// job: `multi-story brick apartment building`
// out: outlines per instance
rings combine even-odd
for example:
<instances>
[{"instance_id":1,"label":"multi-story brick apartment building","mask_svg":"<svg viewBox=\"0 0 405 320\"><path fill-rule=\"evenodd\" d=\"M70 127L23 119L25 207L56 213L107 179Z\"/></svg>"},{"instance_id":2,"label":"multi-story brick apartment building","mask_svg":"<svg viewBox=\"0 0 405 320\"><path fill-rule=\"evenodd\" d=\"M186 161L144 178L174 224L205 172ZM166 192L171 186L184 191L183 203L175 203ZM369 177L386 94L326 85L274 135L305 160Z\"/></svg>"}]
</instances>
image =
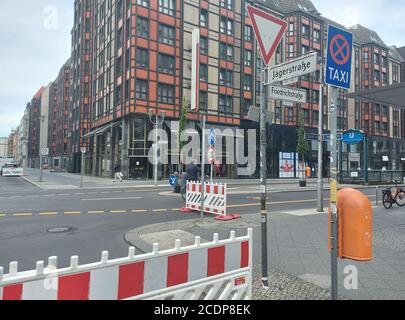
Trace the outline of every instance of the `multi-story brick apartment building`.
<instances>
[{"instance_id":1,"label":"multi-story brick apartment building","mask_svg":"<svg viewBox=\"0 0 405 320\"><path fill-rule=\"evenodd\" d=\"M74 5L74 25L71 34L72 38L71 59L71 96L70 107L69 140L68 151L70 158L68 171L77 173L81 171L81 148L85 146L88 155L92 153L92 146L89 145L89 140L84 136L91 131L92 96L93 84L92 80L93 48L93 38L96 34L93 32L94 14L94 4L101 1L89 0L75 0ZM85 173L91 173L92 161L86 161ZM112 1L108 1L109 7L112 7ZM101 17L104 19L105 11Z\"/></svg>"},{"instance_id":2,"label":"multi-story brick apartment building","mask_svg":"<svg viewBox=\"0 0 405 320\"><path fill-rule=\"evenodd\" d=\"M61 69L57 77L50 87L49 113L48 136L48 140L50 163L51 168L67 170L69 167L69 159L70 157L69 148L71 133L70 126L71 86L71 63L69 59Z\"/></svg>"},{"instance_id":3,"label":"multi-story brick apartment building","mask_svg":"<svg viewBox=\"0 0 405 320\"><path fill-rule=\"evenodd\" d=\"M28 160L29 158L28 165L30 167L39 167L39 159L40 143L41 111L41 96L45 89L45 87L41 87L37 93L34 96L31 101L27 104L27 108L29 111L28 115L29 119L29 131L28 154Z\"/></svg>"}]
</instances>

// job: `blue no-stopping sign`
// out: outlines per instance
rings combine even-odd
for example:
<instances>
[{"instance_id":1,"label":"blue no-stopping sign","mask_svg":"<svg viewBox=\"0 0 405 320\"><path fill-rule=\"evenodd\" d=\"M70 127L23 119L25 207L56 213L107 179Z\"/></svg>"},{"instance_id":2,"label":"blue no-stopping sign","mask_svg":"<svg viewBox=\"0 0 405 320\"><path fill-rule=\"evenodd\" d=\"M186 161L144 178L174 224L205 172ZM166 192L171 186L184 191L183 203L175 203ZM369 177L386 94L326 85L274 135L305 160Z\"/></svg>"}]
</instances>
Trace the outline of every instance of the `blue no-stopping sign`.
<instances>
[{"instance_id":1,"label":"blue no-stopping sign","mask_svg":"<svg viewBox=\"0 0 405 320\"><path fill-rule=\"evenodd\" d=\"M352 46L353 35L346 31L330 25L328 29L327 63L325 73L326 71L325 83L337 87L345 89L350 89L351 83Z\"/></svg>"}]
</instances>

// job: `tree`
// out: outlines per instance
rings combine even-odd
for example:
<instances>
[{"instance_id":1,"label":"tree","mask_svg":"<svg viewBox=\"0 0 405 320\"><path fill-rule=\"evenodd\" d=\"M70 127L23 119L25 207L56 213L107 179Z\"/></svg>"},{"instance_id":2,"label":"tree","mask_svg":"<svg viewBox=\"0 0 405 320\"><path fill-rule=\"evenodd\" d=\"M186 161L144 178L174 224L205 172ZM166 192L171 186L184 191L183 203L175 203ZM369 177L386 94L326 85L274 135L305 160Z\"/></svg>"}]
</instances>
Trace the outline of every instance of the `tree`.
<instances>
[{"instance_id":1,"label":"tree","mask_svg":"<svg viewBox=\"0 0 405 320\"><path fill-rule=\"evenodd\" d=\"M304 114L301 110L299 118L299 126L297 130L298 134L297 148L296 151L300 154L302 155L302 159L304 166L304 179L302 180L306 180L305 165L305 154L309 151L309 147L308 142L305 138L304 119Z\"/></svg>"},{"instance_id":2,"label":"tree","mask_svg":"<svg viewBox=\"0 0 405 320\"><path fill-rule=\"evenodd\" d=\"M182 133L186 130L187 122L188 109L187 106L186 99L183 95L182 107L181 116L179 121L178 134L178 143L180 156L181 158L181 151L186 144L186 142L182 141L181 140Z\"/></svg>"}]
</instances>

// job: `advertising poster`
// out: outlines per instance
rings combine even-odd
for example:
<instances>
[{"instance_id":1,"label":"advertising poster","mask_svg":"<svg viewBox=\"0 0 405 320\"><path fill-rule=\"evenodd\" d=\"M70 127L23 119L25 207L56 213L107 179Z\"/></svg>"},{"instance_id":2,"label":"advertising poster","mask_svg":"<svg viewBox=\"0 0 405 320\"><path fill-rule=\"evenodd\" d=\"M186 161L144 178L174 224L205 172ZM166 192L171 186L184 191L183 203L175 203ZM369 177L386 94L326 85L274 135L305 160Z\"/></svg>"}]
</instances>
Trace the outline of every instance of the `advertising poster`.
<instances>
[{"instance_id":1,"label":"advertising poster","mask_svg":"<svg viewBox=\"0 0 405 320\"><path fill-rule=\"evenodd\" d=\"M279 155L279 177L282 178L294 178L295 168L294 157L294 153L284 153L280 152Z\"/></svg>"}]
</instances>

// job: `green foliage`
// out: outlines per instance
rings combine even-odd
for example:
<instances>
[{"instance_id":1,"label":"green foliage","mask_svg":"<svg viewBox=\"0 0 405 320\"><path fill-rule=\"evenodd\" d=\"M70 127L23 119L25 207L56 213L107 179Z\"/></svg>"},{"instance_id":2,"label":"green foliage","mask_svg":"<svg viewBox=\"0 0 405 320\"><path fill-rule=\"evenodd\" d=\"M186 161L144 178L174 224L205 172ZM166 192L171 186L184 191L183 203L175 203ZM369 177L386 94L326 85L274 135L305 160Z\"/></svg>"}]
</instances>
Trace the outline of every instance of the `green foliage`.
<instances>
[{"instance_id":1,"label":"green foliage","mask_svg":"<svg viewBox=\"0 0 405 320\"><path fill-rule=\"evenodd\" d=\"M180 151L184 146L186 143L187 142L182 142L180 138L182 134L186 129L187 123L187 117L188 111L187 106L186 99L187 98L183 97L182 105L182 109L181 116L179 122L178 138L179 146Z\"/></svg>"},{"instance_id":2,"label":"green foliage","mask_svg":"<svg viewBox=\"0 0 405 320\"><path fill-rule=\"evenodd\" d=\"M308 140L307 142L305 138L304 119L304 115L302 111L300 112L299 125L299 126L297 130L298 134L298 138L297 147L296 151L301 154L304 155L309 151L309 145Z\"/></svg>"}]
</instances>

